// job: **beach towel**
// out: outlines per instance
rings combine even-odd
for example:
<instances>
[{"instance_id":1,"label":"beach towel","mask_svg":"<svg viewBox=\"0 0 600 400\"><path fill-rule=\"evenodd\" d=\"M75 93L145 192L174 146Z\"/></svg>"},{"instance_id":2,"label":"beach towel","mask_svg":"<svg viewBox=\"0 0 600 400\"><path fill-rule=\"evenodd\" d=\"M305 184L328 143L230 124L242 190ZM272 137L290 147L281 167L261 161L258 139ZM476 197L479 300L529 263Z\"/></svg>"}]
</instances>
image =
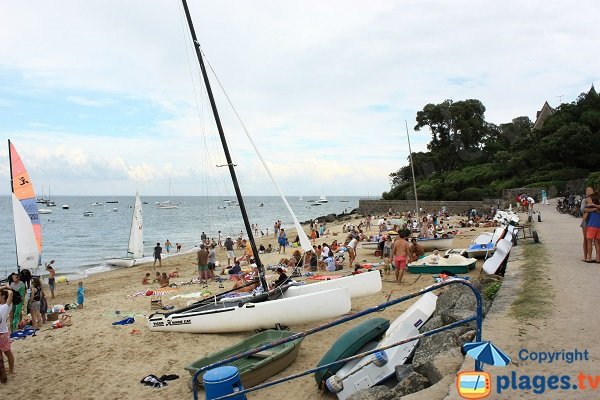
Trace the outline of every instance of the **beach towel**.
<instances>
[{"instance_id":1,"label":"beach towel","mask_svg":"<svg viewBox=\"0 0 600 400\"><path fill-rule=\"evenodd\" d=\"M121 320L113 322L112 325L124 325L131 324L135 322L135 319L132 317L128 317Z\"/></svg>"}]
</instances>

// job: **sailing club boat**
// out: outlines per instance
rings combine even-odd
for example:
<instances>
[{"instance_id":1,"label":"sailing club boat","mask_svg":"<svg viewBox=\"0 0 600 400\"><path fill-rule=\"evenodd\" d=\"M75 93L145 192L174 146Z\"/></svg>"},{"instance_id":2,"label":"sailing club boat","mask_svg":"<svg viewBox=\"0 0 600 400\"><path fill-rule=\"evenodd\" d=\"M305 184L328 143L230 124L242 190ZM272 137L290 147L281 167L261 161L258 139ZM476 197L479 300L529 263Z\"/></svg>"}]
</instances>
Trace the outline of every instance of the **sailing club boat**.
<instances>
[{"instance_id":1,"label":"sailing club boat","mask_svg":"<svg viewBox=\"0 0 600 400\"><path fill-rule=\"evenodd\" d=\"M162 202L158 202L158 203L157 207L161 209L175 209L179 208L177 204L172 203L170 197L169 200L164 201ZM169 196L171 196L172 191L172 187L171 180L169 177Z\"/></svg>"},{"instance_id":2,"label":"sailing club boat","mask_svg":"<svg viewBox=\"0 0 600 400\"><path fill-rule=\"evenodd\" d=\"M30 269L34 275L41 264L42 244L42 231L37 206L35 192L28 173L22 161L13 144L8 139L9 153L9 159L11 183L11 194L14 224L17 265L18 273L23 269Z\"/></svg>"},{"instance_id":3,"label":"sailing club boat","mask_svg":"<svg viewBox=\"0 0 600 400\"><path fill-rule=\"evenodd\" d=\"M117 258L107 259L105 263L121 267L131 267L137 263L139 263L141 258L143 258L143 221L142 204L139 195L136 191L135 203L133 208L127 254L122 258Z\"/></svg>"},{"instance_id":4,"label":"sailing club boat","mask_svg":"<svg viewBox=\"0 0 600 400\"><path fill-rule=\"evenodd\" d=\"M238 182L233 163L215 102L200 48L186 0L182 0L182 3L215 121L242 216L246 232L259 273L259 281L264 293L254 296L250 295L242 299L238 298L230 299L218 296L193 304L188 307L170 312L153 314L148 317L148 326L151 331L165 331L199 333L213 333L234 332L268 328L280 324L289 325L305 323L338 316L348 312L351 307L352 288L356 287L363 293L367 292L371 294L381 291L381 280L378 272L357 275L358 279L347 278L344 283L337 283L340 279L323 282L323 286L316 284L297 287L286 285L270 290L265 278L264 267L261 262ZM304 250L313 249L309 241L292 211L293 218ZM250 136L248 136L253 146L289 210L289 204L274 181L272 175Z\"/></svg>"}]
</instances>

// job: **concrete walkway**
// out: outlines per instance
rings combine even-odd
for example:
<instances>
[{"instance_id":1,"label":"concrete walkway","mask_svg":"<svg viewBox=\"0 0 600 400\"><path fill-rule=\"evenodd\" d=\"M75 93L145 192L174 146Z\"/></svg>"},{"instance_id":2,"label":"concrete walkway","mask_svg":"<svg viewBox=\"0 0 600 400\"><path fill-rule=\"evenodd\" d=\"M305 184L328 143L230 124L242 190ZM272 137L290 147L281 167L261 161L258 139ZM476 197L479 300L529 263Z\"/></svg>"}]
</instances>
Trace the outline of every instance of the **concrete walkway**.
<instances>
[{"instance_id":1,"label":"concrete walkway","mask_svg":"<svg viewBox=\"0 0 600 400\"><path fill-rule=\"evenodd\" d=\"M485 366L484 370L491 374L491 393L488 399L600 399L600 321L597 310L600 303L600 264L587 264L582 261L582 233L579 224L581 220L568 215L559 214L552 203L547 206L536 205L542 213L542 222L534 222L534 228L538 233L548 260L546 273L538 278L545 280L549 291L554 293L552 312L522 323L510 314L512 304L521 288L523 269L523 246L536 245L523 243L513 248L503 285L484 323L483 340L490 340L512 358L513 362L506 367ZM530 360L531 354L553 353L558 359L551 361ZM569 361L566 357L576 351L582 359L587 351L588 360ZM446 399L460 399L454 383ZM461 370L472 370L473 359L467 358Z\"/></svg>"}]
</instances>

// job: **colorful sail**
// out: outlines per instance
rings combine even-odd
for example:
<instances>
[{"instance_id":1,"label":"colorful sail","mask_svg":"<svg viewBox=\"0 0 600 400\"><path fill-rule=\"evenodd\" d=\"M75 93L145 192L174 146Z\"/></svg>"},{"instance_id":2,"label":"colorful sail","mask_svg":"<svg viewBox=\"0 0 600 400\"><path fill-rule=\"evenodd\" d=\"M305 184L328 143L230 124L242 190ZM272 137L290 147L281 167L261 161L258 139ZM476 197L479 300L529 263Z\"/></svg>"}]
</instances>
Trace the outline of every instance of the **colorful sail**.
<instances>
[{"instance_id":1,"label":"colorful sail","mask_svg":"<svg viewBox=\"0 0 600 400\"><path fill-rule=\"evenodd\" d=\"M17 264L19 269L29 268L35 268L41 265L42 243L42 237L41 226L37 208L35 192L28 173L19 155L9 139L9 157L12 187L12 200L14 223L16 248L17 256Z\"/></svg>"}]
</instances>

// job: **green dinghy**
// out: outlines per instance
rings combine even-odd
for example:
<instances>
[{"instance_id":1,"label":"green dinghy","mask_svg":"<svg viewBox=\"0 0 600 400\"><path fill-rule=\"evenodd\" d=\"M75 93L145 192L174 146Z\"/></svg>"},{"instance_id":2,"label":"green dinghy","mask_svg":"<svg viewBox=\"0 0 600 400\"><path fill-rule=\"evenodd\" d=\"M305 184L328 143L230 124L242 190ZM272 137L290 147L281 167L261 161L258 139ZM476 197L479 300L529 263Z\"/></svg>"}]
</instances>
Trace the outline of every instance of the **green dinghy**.
<instances>
[{"instance_id":1,"label":"green dinghy","mask_svg":"<svg viewBox=\"0 0 600 400\"><path fill-rule=\"evenodd\" d=\"M366 344L371 341L378 340L387 330L390 324L389 320L381 318L374 318L362 322L358 325L341 335L318 363L317 366L321 366L357 354L360 349ZM343 362L324 369L318 370L314 376L318 386L321 389L327 379L344 366Z\"/></svg>"},{"instance_id":2,"label":"green dinghy","mask_svg":"<svg viewBox=\"0 0 600 400\"><path fill-rule=\"evenodd\" d=\"M303 337L290 342L279 345L267 350L256 353L250 356L227 364L238 368L241 382L244 388L249 388L262 382L273 376L286 368L295 361L298 355ZM238 343L232 346L195 361L185 367L192 377L198 369L228 357L254 349L270 343L276 340L289 337L295 334L295 332L275 330L266 330L249 337ZM203 374L200 374L198 378L199 385L203 385Z\"/></svg>"}]
</instances>

